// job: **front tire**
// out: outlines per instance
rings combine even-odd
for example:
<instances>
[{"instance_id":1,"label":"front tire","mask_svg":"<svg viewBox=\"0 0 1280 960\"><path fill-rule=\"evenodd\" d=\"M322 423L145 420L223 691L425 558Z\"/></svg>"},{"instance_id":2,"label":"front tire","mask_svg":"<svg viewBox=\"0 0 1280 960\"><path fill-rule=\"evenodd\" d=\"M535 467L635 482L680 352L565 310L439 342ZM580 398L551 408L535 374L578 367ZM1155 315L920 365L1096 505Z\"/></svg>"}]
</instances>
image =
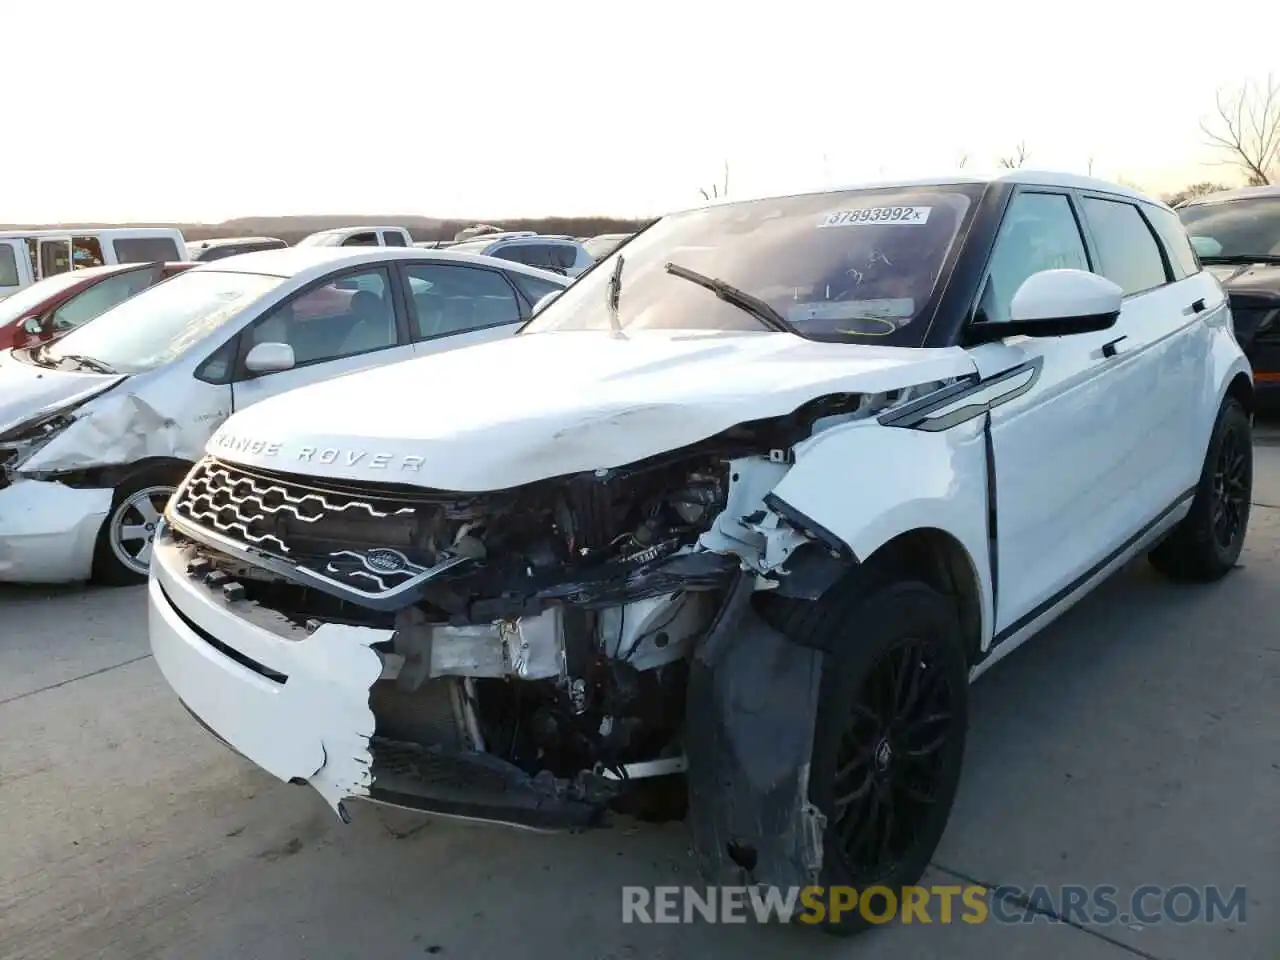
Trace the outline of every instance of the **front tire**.
<instances>
[{"instance_id":1,"label":"front tire","mask_svg":"<svg viewBox=\"0 0 1280 960\"><path fill-rule=\"evenodd\" d=\"M873 924L861 908L863 892L870 886L885 886L900 903L902 888L919 882L945 830L959 784L968 719L968 668L963 635L953 603L925 583L902 579L835 601L795 607L778 627L798 641L831 650L821 682L810 777L810 799L827 817L822 885L854 887L859 896L858 907L823 927L836 935L852 935ZM867 914L881 918L892 912L886 898L871 897Z\"/></svg>"},{"instance_id":2,"label":"front tire","mask_svg":"<svg viewBox=\"0 0 1280 960\"><path fill-rule=\"evenodd\" d=\"M1148 553L1149 561L1158 572L1175 581L1208 583L1221 579L1236 563L1242 550L1247 530L1252 492L1253 467L1251 426L1249 418L1238 400L1228 395L1219 411L1191 508L1168 537Z\"/></svg>"},{"instance_id":3,"label":"front tire","mask_svg":"<svg viewBox=\"0 0 1280 960\"><path fill-rule=\"evenodd\" d=\"M112 508L98 535L93 566L93 577L96 582L110 586L125 586L146 583L155 533L166 504L176 489L179 480L168 474L150 472L125 480L114 492Z\"/></svg>"}]
</instances>

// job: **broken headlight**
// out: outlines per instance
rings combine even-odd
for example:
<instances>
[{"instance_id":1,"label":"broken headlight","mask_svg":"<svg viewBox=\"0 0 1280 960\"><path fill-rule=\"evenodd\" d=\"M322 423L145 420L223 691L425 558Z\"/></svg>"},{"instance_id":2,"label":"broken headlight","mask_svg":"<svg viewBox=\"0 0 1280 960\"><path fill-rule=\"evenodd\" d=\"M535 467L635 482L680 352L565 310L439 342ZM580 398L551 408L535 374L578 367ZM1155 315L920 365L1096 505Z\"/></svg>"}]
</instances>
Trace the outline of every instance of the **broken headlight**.
<instances>
[{"instance_id":1,"label":"broken headlight","mask_svg":"<svg viewBox=\"0 0 1280 960\"><path fill-rule=\"evenodd\" d=\"M42 415L19 425L0 435L0 471L12 471L17 469L75 421L69 408Z\"/></svg>"}]
</instances>

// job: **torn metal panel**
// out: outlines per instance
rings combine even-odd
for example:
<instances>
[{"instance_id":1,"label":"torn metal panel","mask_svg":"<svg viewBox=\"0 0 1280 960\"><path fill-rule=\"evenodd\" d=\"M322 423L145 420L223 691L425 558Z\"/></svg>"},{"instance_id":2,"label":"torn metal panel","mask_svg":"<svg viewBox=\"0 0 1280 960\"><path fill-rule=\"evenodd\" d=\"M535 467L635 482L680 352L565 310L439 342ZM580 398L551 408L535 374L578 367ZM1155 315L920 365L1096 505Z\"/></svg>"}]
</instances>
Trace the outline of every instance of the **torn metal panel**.
<instances>
[{"instance_id":1,"label":"torn metal panel","mask_svg":"<svg viewBox=\"0 0 1280 960\"><path fill-rule=\"evenodd\" d=\"M215 387L192 381L192 388L168 398L161 406L141 391L119 390L101 396L76 412L72 423L45 445L21 467L24 472L47 474L99 466L133 463L148 458L164 458L192 461L198 458L213 429L228 412L226 387Z\"/></svg>"},{"instance_id":2,"label":"torn metal panel","mask_svg":"<svg viewBox=\"0 0 1280 960\"><path fill-rule=\"evenodd\" d=\"M751 580L745 574L727 600L721 615L694 656L688 685L685 744L688 761L689 809L696 858L704 878L713 883L762 882L786 887L816 884L821 879L824 817L808 800L809 771L823 658L822 652L793 644L762 620L751 605Z\"/></svg>"}]
</instances>

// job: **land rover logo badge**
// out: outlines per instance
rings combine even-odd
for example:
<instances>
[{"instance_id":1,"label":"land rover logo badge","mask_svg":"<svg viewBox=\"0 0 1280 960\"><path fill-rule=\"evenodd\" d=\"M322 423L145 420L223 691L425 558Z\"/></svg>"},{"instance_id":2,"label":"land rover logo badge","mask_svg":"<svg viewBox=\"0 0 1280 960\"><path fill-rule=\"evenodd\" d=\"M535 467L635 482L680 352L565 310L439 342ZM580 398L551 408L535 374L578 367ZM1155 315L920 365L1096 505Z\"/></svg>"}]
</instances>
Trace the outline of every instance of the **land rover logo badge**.
<instances>
[{"instance_id":1,"label":"land rover logo badge","mask_svg":"<svg viewBox=\"0 0 1280 960\"><path fill-rule=\"evenodd\" d=\"M372 569L385 573L394 573L403 570L408 564L408 559L402 554L396 551L387 549L380 549L369 552L366 556L366 562Z\"/></svg>"}]
</instances>

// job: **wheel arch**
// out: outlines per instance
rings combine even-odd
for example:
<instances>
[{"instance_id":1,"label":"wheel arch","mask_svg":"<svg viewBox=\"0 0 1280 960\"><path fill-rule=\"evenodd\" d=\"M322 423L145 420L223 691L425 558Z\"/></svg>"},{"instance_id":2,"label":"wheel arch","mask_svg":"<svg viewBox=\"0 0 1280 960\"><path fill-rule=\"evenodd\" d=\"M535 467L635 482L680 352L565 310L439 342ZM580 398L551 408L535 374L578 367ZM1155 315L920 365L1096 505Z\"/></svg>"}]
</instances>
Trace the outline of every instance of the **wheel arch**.
<instances>
[{"instance_id":1,"label":"wheel arch","mask_svg":"<svg viewBox=\"0 0 1280 960\"><path fill-rule=\"evenodd\" d=\"M939 527L919 527L897 534L880 546L863 562L865 566L883 567L904 578L918 579L953 601L964 638L966 656L971 666L981 657L989 621L989 601L977 563L971 553L955 535Z\"/></svg>"}]
</instances>

